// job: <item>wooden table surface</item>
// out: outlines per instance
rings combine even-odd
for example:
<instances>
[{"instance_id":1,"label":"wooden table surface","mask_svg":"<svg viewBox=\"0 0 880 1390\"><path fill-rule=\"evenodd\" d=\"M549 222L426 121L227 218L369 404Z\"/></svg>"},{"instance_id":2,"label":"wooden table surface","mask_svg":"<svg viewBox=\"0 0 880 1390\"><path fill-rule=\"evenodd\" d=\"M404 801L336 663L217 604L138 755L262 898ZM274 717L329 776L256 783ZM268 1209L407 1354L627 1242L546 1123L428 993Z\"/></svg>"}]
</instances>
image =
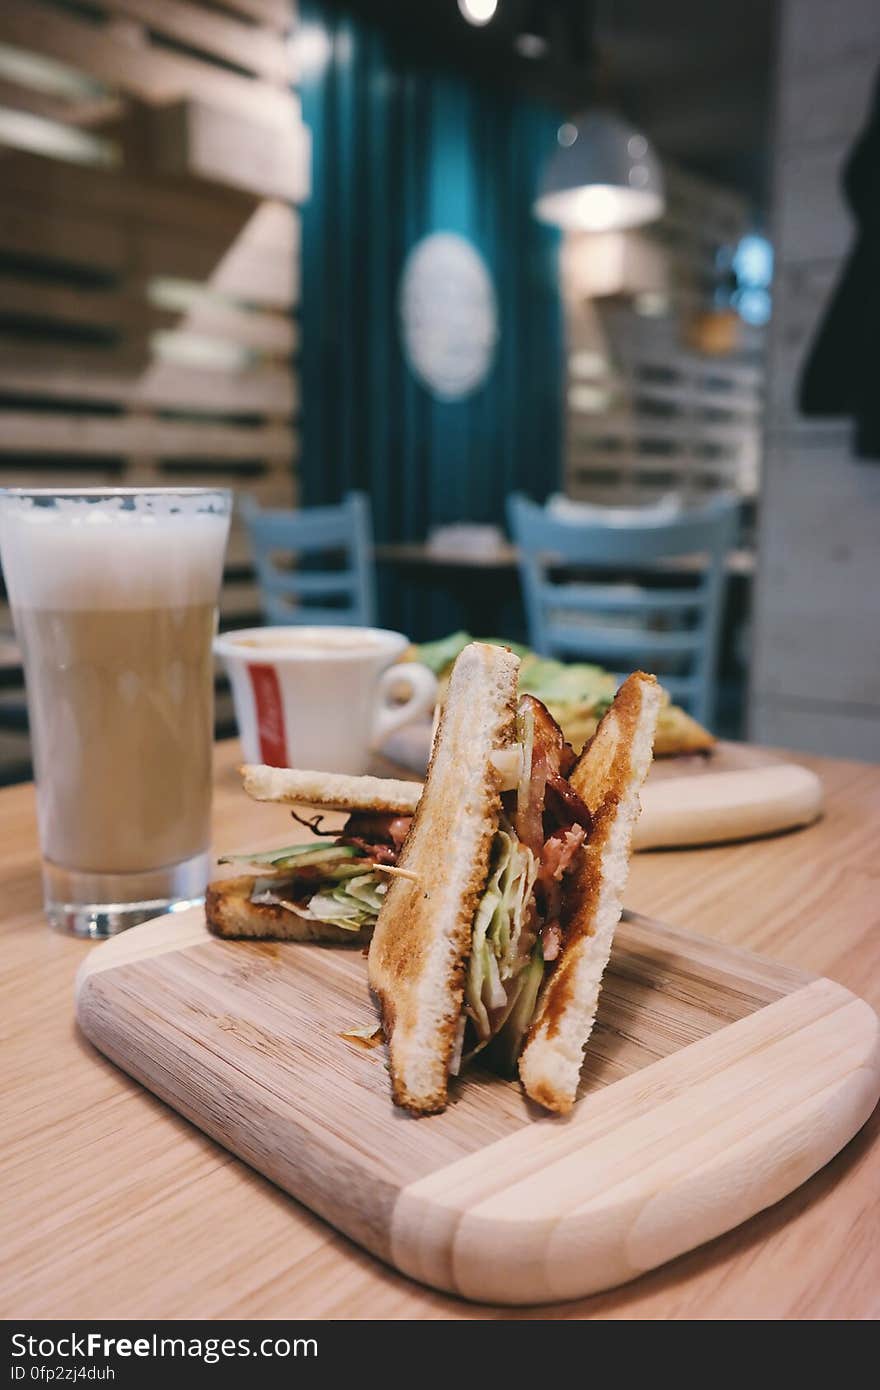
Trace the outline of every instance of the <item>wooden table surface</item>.
<instances>
[{"instance_id":1,"label":"wooden table surface","mask_svg":"<svg viewBox=\"0 0 880 1390\"><path fill-rule=\"evenodd\" d=\"M401 1318L510 1317L510 1311L470 1305L422 1288L381 1265L226 1153L97 1054L77 1033L73 1019L73 979L89 944L52 933L41 919L33 789L19 786L0 792L0 862L4 889L2 1007L4 1125L0 1165L5 1229L0 1274L0 1316L7 1318ZM837 979L880 1008L880 766L798 756L824 780L828 809L823 821L808 829L744 845L638 854L625 900L631 908ZM618 1290L578 1302L515 1313L519 1317L745 1319L871 1318L880 1314L880 1156L877 1115L831 1164L783 1202L727 1235ZM237 745L217 748L216 844L222 850L283 841L286 820L278 808L249 803L236 785Z\"/></svg>"}]
</instances>

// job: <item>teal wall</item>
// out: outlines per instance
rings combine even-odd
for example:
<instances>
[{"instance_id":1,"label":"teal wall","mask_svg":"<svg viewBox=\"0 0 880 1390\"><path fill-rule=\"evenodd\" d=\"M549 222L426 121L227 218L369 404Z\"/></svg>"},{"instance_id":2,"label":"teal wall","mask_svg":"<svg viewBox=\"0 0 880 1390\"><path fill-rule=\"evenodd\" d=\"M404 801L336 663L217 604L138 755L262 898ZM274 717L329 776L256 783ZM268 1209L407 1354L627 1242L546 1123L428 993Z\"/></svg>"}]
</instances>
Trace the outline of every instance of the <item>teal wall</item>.
<instances>
[{"instance_id":1,"label":"teal wall","mask_svg":"<svg viewBox=\"0 0 880 1390\"><path fill-rule=\"evenodd\" d=\"M530 211L540 167L554 140L560 114L409 62L382 34L343 14L311 2L300 5L302 24L323 32L327 59L302 74L303 114L313 139L313 193L303 215L302 292L302 495L305 505L338 500L351 487L370 493L378 540L420 540L432 525L460 520L503 523L505 495L518 488L540 498L559 484L561 464L563 366L562 319L558 281L558 234L536 222ZM402 352L398 315L399 278L408 251L426 235L439 231L460 233L477 248L490 270L498 306L500 335L492 368L484 384L464 400L439 402L414 376ZM455 615L421 595L402 600L399 585L380 583L381 617L418 635L442 629Z\"/></svg>"}]
</instances>

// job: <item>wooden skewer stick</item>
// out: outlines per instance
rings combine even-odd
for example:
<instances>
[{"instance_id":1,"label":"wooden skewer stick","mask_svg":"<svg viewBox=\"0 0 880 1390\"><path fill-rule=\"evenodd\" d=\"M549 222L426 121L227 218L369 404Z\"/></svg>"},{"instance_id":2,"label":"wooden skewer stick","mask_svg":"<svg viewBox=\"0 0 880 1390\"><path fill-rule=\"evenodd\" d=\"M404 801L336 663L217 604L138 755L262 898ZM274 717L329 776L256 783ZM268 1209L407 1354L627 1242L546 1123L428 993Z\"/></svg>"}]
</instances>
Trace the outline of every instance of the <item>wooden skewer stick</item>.
<instances>
[{"instance_id":1,"label":"wooden skewer stick","mask_svg":"<svg viewBox=\"0 0 880 1390\"><path fill-rule=\"evenodd\" d=\"M376 863L373 866L375 870L404 878L417 883L420 881L418 874L413 871L395 866Z\"/></svg>"}]
</instances>

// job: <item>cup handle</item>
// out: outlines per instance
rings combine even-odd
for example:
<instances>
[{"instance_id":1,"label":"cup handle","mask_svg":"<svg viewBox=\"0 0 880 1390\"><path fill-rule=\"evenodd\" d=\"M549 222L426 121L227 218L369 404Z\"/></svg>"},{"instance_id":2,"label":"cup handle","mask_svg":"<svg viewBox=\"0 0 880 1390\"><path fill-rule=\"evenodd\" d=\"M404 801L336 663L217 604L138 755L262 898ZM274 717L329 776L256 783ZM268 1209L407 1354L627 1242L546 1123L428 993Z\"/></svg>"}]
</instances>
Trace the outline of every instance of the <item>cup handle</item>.
<instances>
[{"instance_id":1,"label":"cup handle","mask_svg":"<svg viewBox=\"0 0 880 1390\"><path fill-rule=\"evenodd\" d=\"M438 686L436 678L427 667L416 662L403 662L391 666L381 676L377 692L378 704L371 746L375 750L383 744L392 732L422 717L431 717L436 701ZM398 691L402 685L409 685L409 693L403 703L388 704L388 696L392 690Z\"/></svg>"}]
</instances>

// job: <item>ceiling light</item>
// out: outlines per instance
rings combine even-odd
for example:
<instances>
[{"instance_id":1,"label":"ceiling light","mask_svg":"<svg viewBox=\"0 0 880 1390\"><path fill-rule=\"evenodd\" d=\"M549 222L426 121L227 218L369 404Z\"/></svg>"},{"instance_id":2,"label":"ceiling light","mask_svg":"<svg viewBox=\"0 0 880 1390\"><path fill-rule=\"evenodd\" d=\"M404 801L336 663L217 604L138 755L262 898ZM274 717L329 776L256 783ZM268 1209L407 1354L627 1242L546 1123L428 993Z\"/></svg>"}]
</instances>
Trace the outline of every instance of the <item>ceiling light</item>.
<instances>
[{"instance_id":1,"label":"ceiling light","mask_svg":"<svg viewBox=\"0 0 880 1390\"><path fill-rule=\"evenodd\" d=\"M565 228L592 231L624 230L657 219L664 211L663 179L659 162L645 137L609 111L591 111L574 118L559 128L556 145L547 163L534 209L539 220Z\"/></svg>"},{"instance_id":2,"label":"ceiling light","mask_svg":"<svg viewBox=\"0 0 880 1390\"><path fill-rule=\"evenodd\" d=\"M521 28L514 41L514 47L521 56L531 60L537 60L546 56L549 51L549 41L547 27L547 20L543 5L534 1L526 6L525 18Z\"/></svg>"},{"instance_id":3,"label":"ceiling light","mask_svg":"<svg viewBox=\"0 0 880 1390\"><path fill-rule=\"evenodd\" d=\"M544 57L548 50L548 44L546 39L536 33L521 33L515 38L514 45L518 53L523 57L534 60Z\"/></svg>"},{"instance_id":4,"label":"ceiling light","mask_svg":"<svg viewBox=\"0 0 880 1390\"><path fill-rule=\"evenodd\" d=\"M498 0L458 0L458 7L465 20L473 25L482 27L490 22L496 13L498 6Z\"/></svg>"}]
</instances>

